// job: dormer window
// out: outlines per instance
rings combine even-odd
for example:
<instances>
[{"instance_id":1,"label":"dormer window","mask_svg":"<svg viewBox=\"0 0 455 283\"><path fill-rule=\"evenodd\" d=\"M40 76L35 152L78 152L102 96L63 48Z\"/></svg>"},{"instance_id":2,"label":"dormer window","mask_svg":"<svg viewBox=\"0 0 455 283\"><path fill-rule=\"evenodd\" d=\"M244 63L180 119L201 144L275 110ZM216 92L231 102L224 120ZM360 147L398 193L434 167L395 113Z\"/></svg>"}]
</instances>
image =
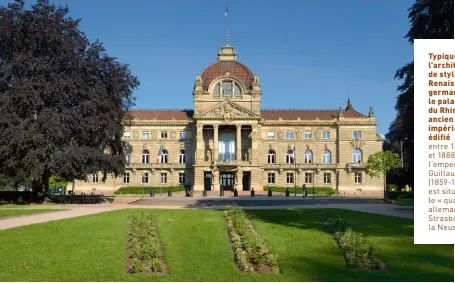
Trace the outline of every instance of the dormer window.
<instances>
[{"instance_id":1,"label":"dormer window","mask_svg":"<svg viewBox=\"0 0 455 283\"><path fill-rule=\"evenodd\" d=\"M235 96L237 97L242 95L241 89L239 85L235 82L231 80L225 80L218 83L217 84L214 89L213 95L216 97L231 97Z\"/></svg>"}]
</instances>

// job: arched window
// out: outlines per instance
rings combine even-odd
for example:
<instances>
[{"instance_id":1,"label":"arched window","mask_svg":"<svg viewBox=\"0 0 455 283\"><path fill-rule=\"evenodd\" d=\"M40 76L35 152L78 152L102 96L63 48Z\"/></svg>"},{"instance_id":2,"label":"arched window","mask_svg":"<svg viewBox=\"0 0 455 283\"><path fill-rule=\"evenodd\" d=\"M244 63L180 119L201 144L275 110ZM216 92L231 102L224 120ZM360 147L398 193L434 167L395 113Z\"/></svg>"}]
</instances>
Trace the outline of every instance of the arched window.
<instances>
[{"instance_id":1,"label":"arched window","mask_svg":"<svg viewBox=\"0 0 455 283\"><path fill-rule=\"evenodd\" d=\"M179 163L182 164L186 163L186 154L184 149L181 149L179 153Z\"/></svg>"},{"instance_id":2,"label":"arched window","mask_svg":"<svg viewBox=\"0 0 455 283\"><path fill-rule=\"evenodd\" d=\"M331 153L328 149L324 150L322 155L323 163L324 164L331 164Z\"/></svg>"},{"instance_id":3,"label":"arched window","mask_svg":"<svg viewBox=\"0 0 455 283\"><path fill-rule=\"evenodd\" d=\"M353 163L361 164L362 162L362 154L361 150L357 148L357 150L356 148L353 152L352 160L353 158Z\"/></svg>"},{"instance_id":4,"label":"arched window","mask_svg":"<svg viewBox=\"0 0 455 283\"><path fill-rule=\"evenodd\" d=\"M294 155L292 150L290 148L286 153L286 164L293 164L294 162Z\"/></svg>"},{"instance_id":5,"label":"arched window","mask_svg":"<svg viewBox=\"0 0 455 283\"><path fill-rule=\"evenodd\" d=\"M267 156L267 160L268 164L275 164L276 162L276 154L274 150L272 149L271 148L268 152Z\"/></svg>"},{"instance_id":6,"label":"arched window","mask_svg":"<svg viewBox=\"0 0 455 283\"><path fill-rule=\"evenodd\" d=\"M228 162L236 160L235 159L235 138L233 134L227 133L225 133L220 136L219 141L219 152L218 161L224 162Z\"/></svg>"},{"instance_id":7,"label":"arched window","mask_svg":"<svg viewBox=\"0 0 455 283\"><path fill-rule=\"evenodd\" d=\"M161 163L166 164L164 163L168 163L168 151L164 149L162 150L161 159Z\"/></svg>"},{"instance_id":8,"label":"arched window","mask_svg":"<svg viewBox=\"0 0 455 283\"><path fill-rule=\"evenodd\" d=\"M149 163L149 159L150 155L148 150L146 149L144 149L142 153L142 163Z\"/></svg>"},{"instance_id":9,"label":"arched window","mask_svg":"<svg viewBox=\"0 0 455 283\"><path fill-rule=\"evenodd\" d=\"M241 96L242 92L240 86L235 82L231 80L226 80L219 82L215 87L213 92L213 96L218 97L222 96L223 97Z\"/></svg>"},{"instance_id":10,"label":"arched window","mask_svg":"<svg viewBox=\"0 0 455 283\"><path fill-rule=\"evenodd\" d=\"M130 153L126 153L125 155L126 161L126 165L130 165L131 163L131 154Z\"/></svg>"},{"instance_id":11,"label":"arched window","mask_svg":"<svg viewBox=\"0 0 455 283\"><path fill-rule=\"evenodd\" d=\"M312 151L310 150L306 150L304 156L304 163L313 163L312 160Z\"/></svg>"}]
</instances>

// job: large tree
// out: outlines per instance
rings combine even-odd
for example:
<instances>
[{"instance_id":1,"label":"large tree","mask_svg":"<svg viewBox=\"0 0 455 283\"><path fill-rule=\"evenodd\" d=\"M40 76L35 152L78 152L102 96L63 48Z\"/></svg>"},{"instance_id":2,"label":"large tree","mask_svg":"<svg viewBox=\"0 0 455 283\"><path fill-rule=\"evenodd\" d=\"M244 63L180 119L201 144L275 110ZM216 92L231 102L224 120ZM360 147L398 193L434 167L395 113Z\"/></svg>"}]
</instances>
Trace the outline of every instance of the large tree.
<instances>
[{"instance_id":1,"label":"large tree","mask_svg":"<svg viewBox=\"0 0 455 283\"><path fill-rule=\"evenodd\" d=\"M396 118L391 124L387 138L390 141L403 142L403 147L405 163L404 173L408 182L413 186L413 176L414 160L413 156L414 148L414 60L401 68L395 73L395 78L403 81L398 90L400 93L397 98L396 106L397 114ZM454 39L454 4L453 0L417 0L410 8L408 17L412 26L405 36L412 46L414 39Z\"/></svg>"},{"instance_id":2,"label":"large tree","mask_svg":"<svg viewBox=\"0 0 455 283\"><path fill-rule=\"evenodd\" d=\"M130 148L122 139L124 126L130 122L131 118L128 111L134 104L133 90L139 86L139 80L131 74L128 66L118 62L116 58L107 55L103 46L99 41L91 43L79 27L80 20L71 18L67 7L57 6L46 0L39 0L27 10L22 0L16 0L6 6L0 6L0 177L13 185L30 184L35 191L47 191L50 175L56 175L67 180L85 179L88 174L102 171L104 180L108 174L116 175L123 172L125 164L125 152Z\"/></svg>"}]
</instances>

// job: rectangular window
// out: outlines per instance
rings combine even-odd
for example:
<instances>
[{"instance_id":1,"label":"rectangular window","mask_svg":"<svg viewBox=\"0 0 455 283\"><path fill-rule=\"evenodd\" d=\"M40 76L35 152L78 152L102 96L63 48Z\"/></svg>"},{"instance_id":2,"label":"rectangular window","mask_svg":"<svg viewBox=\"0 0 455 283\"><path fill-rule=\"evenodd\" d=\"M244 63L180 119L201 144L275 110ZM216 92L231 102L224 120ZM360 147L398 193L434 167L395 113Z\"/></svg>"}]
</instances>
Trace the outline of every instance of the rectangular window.
<instances>
[{"instance_id":1,"label":"rectangular window","mask_svg":"<svg viewBox=\"0 0 455 283\"><path fill-rule=\"evenodd\" d=\"M331 173L324 173L324 184L331 184Z\"/></svg>"},{"instance_id":2,"label":"rectangular window","mask_svg":"<svg viewBox=\"0 0 455 283\"><path fill-rule=\"evenodd\" d=\"M352 137L355 138L362 138L362 131L353 131Z\"/></svg>"},{"instance_id":3,"label":"rectangular window","mask_svg":"<svg viewBox=\"0 0 455 283\"><path fill-rule=\"evenodd\" d=\"M275 184L275 173L268 173L268 184Z\"/></svg>"},{"instance_id":4,"label":"rectangular window","mask_svg":"<svg viewBox=\"0 0 455 283\"><path fill-rule=\"evenodd\" d=\"M293 139L293 132L286 132L286 139Z\"/></svg>"},{"instance_id":5,"label":"rectangular window","mask_svg":"<svg viewBox=\"0 0 455 283\"><path fill-rule=\"evenodd\" d=\"M324 132L323 133L323 139L330 139L330 131L326 131Z\"/></svg>"},{"instance_id":6,"label":"rectangular window","mask_svg":"<svg viewBox=\"0 0 455 283\"><path fill-rule=\"evenodd\" d=\"M163 139L167 139L168 138L168 134L167 131L161 131L161 138Z\"/></svg>"},{"instance_id":7,"label":"rectangular window","mask_svg":"<svg viewBox=\"0 0 455 283\"><path fill-rule=\"evenodd\" d=\"M287 172L286 179L287 184L294 184L294 173L288 173Z\"/></svg>"},{"instance_id":8,"label":"rectangular window","mask_svg":"<svg viewBox=\"0 0 455 283\"><path fill-rule=\"evenodd\" d=\"M142 181L141 179L142 184L148 184L148 173L142 173Z\"/></svg>"},{"instance_id":9,"label":"rectangular window","mask_svg":"<svg viewBox=\"0 0 455 283\"><path fill-rule=\"evenodd\" d=\"M149 132L147 131L143 131L142 134L142 139L149 139Z\"/></svg>"},{"instance_id":10,"label":"rectangular window","mask_svg":"<svg viewBox=\"0 0 455 283\"><path fill-rule=\"evenodd\" d=\"M123 183L125 184L129 184L130 182L130 173L124 173L123 176Z\"/></svg>"},{"instance_id":11,"label":"rectangular window","mask_svg":"<svg viewBox=\"0 0 455 283\"><path fill-rule=\"evenodd\" d=\"M186 139L187 134L186 131L181 131L179 134L179 139L183 140Z\"/></svg>"},{"instance_id":12,"label":"rectangular window","mask_svg":"<svg viewBox=\"0 0 455 283\"><path fill-rule=\"evenodd\" d=\"M355 184L361 184L362 182L362 173L358 172L356 172L354 178L355 176Z\"/></svg>"},{"instance_id":13,"label":"rectangular window","mask_svg":"<svg viewBox=\"0 0 455 283\"><path fill-rule=\"evenodd\" d=\"M310 184L313 183L313 174L311 173L305 173L305 182L306 184Z\"/></svg>"},{"instance_id":14,"label":"rectangular window","mask_svg":"<svg viewBox=\"0 0 455 283\"><path fill-rule=\"evenodd\" d=\"M275 132L271 131L267 133L267 139L275 139Z\"/></svg>"},{"instance_id":15,"label":"rectangular window","mask_svg":"<svg viewBox=\"0 0 455 283\"><path fill-rule=\"evenodd\" d=\"M126 139L130 139L130 131L125 131L123 135L124 138Z\"/></svg>"},{"instance_id":16,"label":"rectangular window","mask_svg":"<svg viewBox=\"0 0 455 283\"><path fill-rule=\"evenodd\" d=\"M161 173L161 184L167 184L167 173Z\"/></svg>"},{"instance_id":17,"label":"rectangular window","mask_svg":"<svg viewBox=\"0 0 455 283\"><path fill-rule=\"evenodd\" d=\"M96 174L92 174L92 182L93 184L97 184L98 182L98 173L94 173Z\"/></svg>"},{"instance_id":18,"label":"rectangular window","mask_svg":"<svg viewBox=\"0 0 455 283\"><path fill-rule=\"evenodd\" d=\"M179 184L185 184L186 182L185 173L179 173Z\"/></svg>"},{"instance_id":19,"label":"rectangular window","mask_svg":"<svg viewBox=\"0 0 455 283\"><path fill-rule=\"evenodd\" d=\"M311 139L312 137L312 133L310 132L305 132L304 135L304 139Z\"/></svg>"}]
</instances>

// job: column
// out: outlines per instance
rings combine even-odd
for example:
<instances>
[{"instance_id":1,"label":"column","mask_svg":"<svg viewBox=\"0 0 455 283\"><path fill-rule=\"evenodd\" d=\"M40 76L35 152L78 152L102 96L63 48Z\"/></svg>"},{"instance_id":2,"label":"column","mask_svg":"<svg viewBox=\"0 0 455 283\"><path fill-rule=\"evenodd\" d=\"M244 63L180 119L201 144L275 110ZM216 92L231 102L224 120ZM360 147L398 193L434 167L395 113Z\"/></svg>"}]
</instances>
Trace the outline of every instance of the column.
<instances>
[{"instance_id":1,"label":"column","mask_svg":"<svg viewBox=\"0 0 455 283\"><path fill-rule=\"evenodd\" d=\"M242 160L241 155L241 147L242 143L241 138L241 131L242 125L237 125L237 130L236 147L236 161L239 162Z\"/></svg>"},{"instance_id":2,"label":"column","mask_svg":"<svg viewBox=\"0 0 455 283\"><path fill-rule=\"evenodd\" d=\"M213 125L214 131L214 148L213 157L213 161L217 162L219 157L217 156L219 155L218 150L219 143L218 139L219 135L218 133L219 125Z\"/></svg>"},{"instance_id":3,"label":"column","mask_svg":"<svg viewBox=\"0 0 455 283\"><path fill-rule=\"evenodd\" d=\"M204 150L203 131L203 125L199 124L196 127L197 132L196 133L196 163L199 163L204 161L204 154L205 154Z\"/></svg>"}]
</instances>

